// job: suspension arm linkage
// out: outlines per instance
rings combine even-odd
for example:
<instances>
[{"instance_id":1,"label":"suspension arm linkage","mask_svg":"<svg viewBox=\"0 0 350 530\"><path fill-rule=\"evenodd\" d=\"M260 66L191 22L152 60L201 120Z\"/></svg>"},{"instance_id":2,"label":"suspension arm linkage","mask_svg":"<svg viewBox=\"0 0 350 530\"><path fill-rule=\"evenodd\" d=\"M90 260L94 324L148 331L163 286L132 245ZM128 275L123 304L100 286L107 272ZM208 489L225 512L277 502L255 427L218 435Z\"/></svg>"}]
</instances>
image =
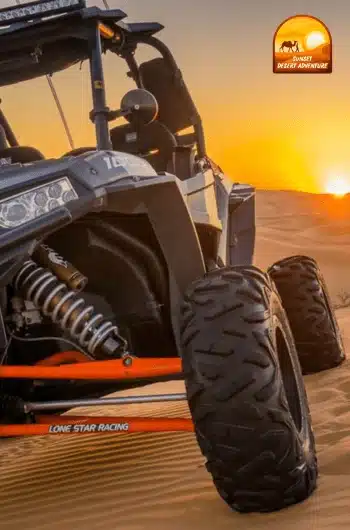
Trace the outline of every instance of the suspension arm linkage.
<instances>
[{"instance_id":1,"label":"suspension arm linkage","mask_svg":"<svg viewBox=\"0 0 350 530\"><path fill-rule=\"evenodd\" d=\"M187 399L186 393L175 393L171 394L166 394L127 396L93 399L95 398L78 399L36 402L25 402L25 411L28 412L69 409L70 408L85 406L98 406L131 404L144 403L170 402L175 401L186 401Z\"/></svg>"},{"instance_id":2,"label":"suspension arm linkage","mask_svg":"<svg viewBox=\"0 0 350 530\"><path fill-rule=\"evenodd\" d=\"M167 375L178 374L182 372L182 364L180 358L137 358L125 357L122 359L76 363L57 366L49 366L37 365L33 366L19 365L10 365L0 366L0 378L31 379L54 379L107 380L146 378Z\"/></svg>"}]
</instances>

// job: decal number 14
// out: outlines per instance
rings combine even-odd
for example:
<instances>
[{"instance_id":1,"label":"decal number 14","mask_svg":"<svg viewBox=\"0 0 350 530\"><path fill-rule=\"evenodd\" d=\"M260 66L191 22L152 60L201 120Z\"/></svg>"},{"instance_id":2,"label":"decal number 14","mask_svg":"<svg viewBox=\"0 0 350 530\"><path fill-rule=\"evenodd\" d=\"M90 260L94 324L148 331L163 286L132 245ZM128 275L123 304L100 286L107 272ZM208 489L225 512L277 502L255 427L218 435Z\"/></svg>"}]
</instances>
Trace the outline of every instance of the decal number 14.
<instances>
[{"instance_id":1,"label":"decal number 14","mask_svg":"<svg viewBox=\"0 0 350 530\"><path fill-rule=\"evenodd\" d=\"M116 156L107 156L109 157L104 157L103 160L105 161L108 170L112 170L112 169L120 167L121 165L119 158Z\"/></svg>"}]
</instances>

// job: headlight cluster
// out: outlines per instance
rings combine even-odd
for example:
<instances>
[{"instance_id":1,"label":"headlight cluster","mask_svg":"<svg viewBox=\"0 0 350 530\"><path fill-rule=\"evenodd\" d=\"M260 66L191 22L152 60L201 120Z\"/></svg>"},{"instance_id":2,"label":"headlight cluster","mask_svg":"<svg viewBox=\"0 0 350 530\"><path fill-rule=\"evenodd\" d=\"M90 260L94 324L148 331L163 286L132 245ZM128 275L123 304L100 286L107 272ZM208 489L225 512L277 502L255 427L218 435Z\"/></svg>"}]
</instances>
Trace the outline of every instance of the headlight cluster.
<instances>
[{"instance_id":1,"label":"headlight cluster","mask_svg":"<svg viewBox=\"0 0 350 530\"><path fill-rule=\"evenodd\" d=\"M19 226L71 201L79 198L67 177L63 177L49 183L33 188L28 191L24 192L0 201L0 226L6 228L10 228Z\"/></svg>"}]
</instances>

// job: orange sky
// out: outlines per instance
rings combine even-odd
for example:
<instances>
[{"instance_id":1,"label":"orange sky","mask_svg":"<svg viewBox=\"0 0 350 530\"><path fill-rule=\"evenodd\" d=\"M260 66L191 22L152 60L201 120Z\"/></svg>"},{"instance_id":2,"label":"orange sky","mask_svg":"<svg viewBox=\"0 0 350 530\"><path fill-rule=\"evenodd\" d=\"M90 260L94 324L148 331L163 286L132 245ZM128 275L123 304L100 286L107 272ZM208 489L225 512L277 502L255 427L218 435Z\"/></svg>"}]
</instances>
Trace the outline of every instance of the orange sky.
<instances>
[{"instance_id":1,"label":"orange sky","mask_svg":"<svg viewBox=\"0 0 350 530\"><path fill-rule=\"evenodd\" d=\"M235 181L249 182L260 187L322 191L331 174L350 176L350 83L348 75L350 68L350 37L348 31L350 16L350 2L346 0L317 0L296 0L292 3L275 0L191 0L110 0L111 7L118 7L130 14L130 20L155 20L167 26L159 35L171 48L182 70L203 118L209 155L220 164ZM329 75L277 75L272 73L272 39L277 26L285 19L297 13L308 13L323 20L332 33L334 45L334 73ZM45 79L41 79L34 82L17 85L0 90L4 110L10 119L22 143L37 146L48 156L58 156L70 149ZM60 96L77 146L90 145L93 140L93 130L87 117L91 106L89 78L86 64L80 72L79 67L57 75L54 81ZM126 69L122 60L111 55L105 62L109 68L106 77L109 106L116 109L124 92L133 86L125 76ZM0 0L1 7L12 2Z\"/></svg>"}]
</instances>

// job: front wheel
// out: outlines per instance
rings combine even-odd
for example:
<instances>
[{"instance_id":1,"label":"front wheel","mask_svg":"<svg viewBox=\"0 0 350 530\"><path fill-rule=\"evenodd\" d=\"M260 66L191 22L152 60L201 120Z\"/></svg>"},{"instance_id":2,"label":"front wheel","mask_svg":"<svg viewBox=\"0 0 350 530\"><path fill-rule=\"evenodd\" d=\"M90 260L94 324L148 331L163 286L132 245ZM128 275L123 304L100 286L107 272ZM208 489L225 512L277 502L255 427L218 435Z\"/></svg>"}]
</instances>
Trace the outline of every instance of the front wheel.
<instances>
[{"instance_id":1,"label":"front wheel","mask_svg":"<svg viewBox=\"0 0 350 530\"><path fill-rule=\"evenodd\" d=\"M207 461L207 468L221 497L234 509L241 512L259 512L274 511L306 499L316 487L317 461L306 394L292 334L278 294L269 277L253 266L241 266L212 271L191 285L186 294L182 309L182 346L184 374L188 401L199 446Z\"/></svg>"}]
</instances>

